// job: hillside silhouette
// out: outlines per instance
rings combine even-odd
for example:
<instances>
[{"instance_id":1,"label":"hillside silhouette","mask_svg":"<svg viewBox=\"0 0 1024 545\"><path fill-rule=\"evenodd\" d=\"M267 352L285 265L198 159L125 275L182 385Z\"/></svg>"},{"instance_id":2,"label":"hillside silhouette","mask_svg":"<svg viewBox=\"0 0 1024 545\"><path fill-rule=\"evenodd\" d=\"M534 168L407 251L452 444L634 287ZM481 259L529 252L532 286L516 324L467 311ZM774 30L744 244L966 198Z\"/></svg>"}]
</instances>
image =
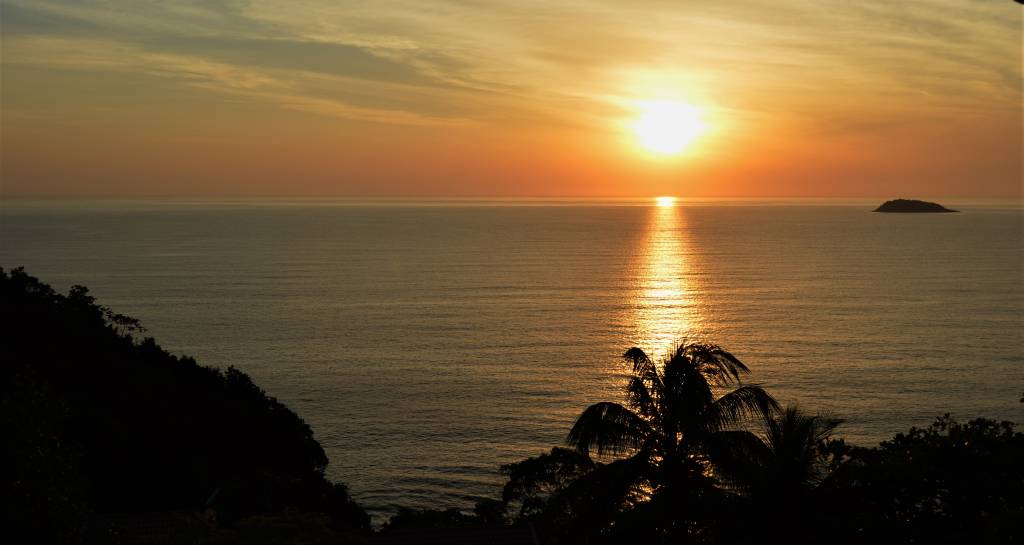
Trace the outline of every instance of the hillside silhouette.
<instances>
[{"instance_id":1,"label":"hillside silhouette","mask_svg":"<svg viewBox=\"0 0 1024 545\"><path fill-rule=\"evenodd\" d=\"M0 271L0 363L3 440L3 488L12 497L15 510L5 512L6 528L24 530L27 542L106 541L101 534L120 520L140 520L163 512L199 520L214 519L219 527L250 517L290 513L313 513L333 529L358 533L369 529L369 519L342 484L329 481L323 475L329 461L309 426L296 414L255 385L246 374L232 367L224 371L199 365L193 358L173 356L143 334L139 322L98 304L85 287L73 286L65 296L21 270Z\"/></svg>"}]
</instances>

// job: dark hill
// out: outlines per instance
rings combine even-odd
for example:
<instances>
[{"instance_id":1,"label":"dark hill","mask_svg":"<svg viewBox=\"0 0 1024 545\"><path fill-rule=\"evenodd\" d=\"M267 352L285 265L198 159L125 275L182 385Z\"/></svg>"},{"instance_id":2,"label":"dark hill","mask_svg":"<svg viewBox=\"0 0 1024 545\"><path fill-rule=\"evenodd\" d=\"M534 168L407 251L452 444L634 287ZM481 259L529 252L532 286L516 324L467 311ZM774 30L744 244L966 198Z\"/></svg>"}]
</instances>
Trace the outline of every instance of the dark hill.
<instances>
[{"instance_id":1,"label":"dark hill","mask_svg":"<svg viewBox=\"0 0 1024 545\"><path fill-rule=\"evenodd\" d=\"M925 201L908 199L897 199L888 201L879 206L874 212L901 213L945 213L958 212L955 210L948 209L939 204Z\"/></svg>"},{"instance_id":2,"label":"dark hill","mask_svg":"<svg viewBox=\"0 0 1024 545\"><path fill-rule=\"evenodd\" d=\"M0 421L3 435L0 462L0 485L17 509L5 512L5 533L13 522L32 529L41 541L71 542L96 520L142 518L145 513L215 513L219 523L286 512L317 514L335 527L358 532L369 528L368 517L349 495L345 485L328 481L323 474L329 460L308 426L299 416L255 385L245 373L231 367L225 371L198 365L192 358L171 356L151 338L140 338L140 323L97 304L84 287L75 286L64 296L20 269L0 272Z\"/></svg>"}]
</instances>

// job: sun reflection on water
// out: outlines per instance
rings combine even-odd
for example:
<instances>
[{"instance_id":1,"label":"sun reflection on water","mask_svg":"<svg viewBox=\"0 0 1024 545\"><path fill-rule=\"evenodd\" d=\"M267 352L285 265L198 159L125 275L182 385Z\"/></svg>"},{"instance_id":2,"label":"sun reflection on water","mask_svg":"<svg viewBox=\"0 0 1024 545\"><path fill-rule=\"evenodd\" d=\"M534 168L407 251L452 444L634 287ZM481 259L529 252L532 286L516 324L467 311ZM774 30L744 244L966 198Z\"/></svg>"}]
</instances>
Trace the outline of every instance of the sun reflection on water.
<instances>
[{"instance_id":1,"label":"sun reflection on water","mask_svg":"<svg viewBox=\"0 0 1024 545\"><path fill-rule=\"evenodd\" d=\"M655 199L657 206L662 207L670 207L674 206L676 201L675 197L669 196L660 196Z\"/></svg>"},{"instance_id":2,"label":"sun reflection on water","mask_svg":"<svg viewBox=\"0 0 1024 545\"><path fill-rule=\"evenodd\" d=\"M634 305L635 343L653 355L659 355L677 341L696 335L701 320L696 302L696 293L692 281L692 267L689 249L690 239L685 220L685 207L674 206L674 201L664 202L659 198L656 206L649 208L649 219L646 238L641 256L642 261L636 283Z\"/></svg>"}]
</instances>

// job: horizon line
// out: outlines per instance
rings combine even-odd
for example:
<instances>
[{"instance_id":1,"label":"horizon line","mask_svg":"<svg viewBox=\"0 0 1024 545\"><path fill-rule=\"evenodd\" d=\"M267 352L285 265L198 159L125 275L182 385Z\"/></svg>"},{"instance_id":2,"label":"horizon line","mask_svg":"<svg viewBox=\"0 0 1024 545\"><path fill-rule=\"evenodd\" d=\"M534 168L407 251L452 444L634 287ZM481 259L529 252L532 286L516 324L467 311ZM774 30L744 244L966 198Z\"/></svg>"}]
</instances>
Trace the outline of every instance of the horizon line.
<instances>
[{"instance_id":1,"label":"horizon line","mask_svg":"<svg viewBox=\"0 0 1024 545\"><path fill-rule=\"evenodd\" d=\"M808 196L690 197L674 195L632 196L400 196L289 196L267 195L239 196L169 196L147 195L140 196L34 195L0 195L0 207L7 205L83 204L209 204L298 205L303 204L344 205L451 204L478 205L497 204L558 204L655 205L660 197L673 197L675 205L728 203L823 204L852 204L873 203L895 199L924 199L945 200L945 204L1005 205L1010 204L1024 205L1024 198L1001 196L918 196L900 195L884 197L876 196Z\"/></svg>"}]
</instances>

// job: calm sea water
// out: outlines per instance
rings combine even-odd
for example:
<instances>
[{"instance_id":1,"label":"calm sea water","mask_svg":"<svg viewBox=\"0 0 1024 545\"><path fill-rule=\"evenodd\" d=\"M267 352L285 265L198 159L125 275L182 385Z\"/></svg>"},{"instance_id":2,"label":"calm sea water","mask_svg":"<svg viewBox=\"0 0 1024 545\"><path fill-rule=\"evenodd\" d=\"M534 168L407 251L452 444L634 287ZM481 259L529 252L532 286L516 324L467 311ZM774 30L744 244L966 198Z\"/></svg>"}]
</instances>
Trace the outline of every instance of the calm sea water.
<instances>
[{"instance_id":1,"label":"calm sea water","mask_svg":"<svg viewBox=\"0 0 1024 545\"><path fill-rule=\"evenodd\" d=\"M499 465L535 455L561 442L579 411L596 400L619 400L626 368L617 356L634 344L660 355L675 338L714 340L739 356L778 399L844 416L843 434L855 443L871 444L948 411L963 419L979 415L1024 422L1024 231L1020 204L960 206L961 214L891 215L870 213L875 203L688 203L666 208L635 202L554 203L240 202L10 203L0 207L0 267L20 266L62 290L77 283L89 286L100 302L138 318L166 348L214 366L238 366L308 421L332 460L329 474L349 484L358 500L378 514L402 505L415 507L470 506L476 498L500 494Z\"/></svg>"}]
</instances>

